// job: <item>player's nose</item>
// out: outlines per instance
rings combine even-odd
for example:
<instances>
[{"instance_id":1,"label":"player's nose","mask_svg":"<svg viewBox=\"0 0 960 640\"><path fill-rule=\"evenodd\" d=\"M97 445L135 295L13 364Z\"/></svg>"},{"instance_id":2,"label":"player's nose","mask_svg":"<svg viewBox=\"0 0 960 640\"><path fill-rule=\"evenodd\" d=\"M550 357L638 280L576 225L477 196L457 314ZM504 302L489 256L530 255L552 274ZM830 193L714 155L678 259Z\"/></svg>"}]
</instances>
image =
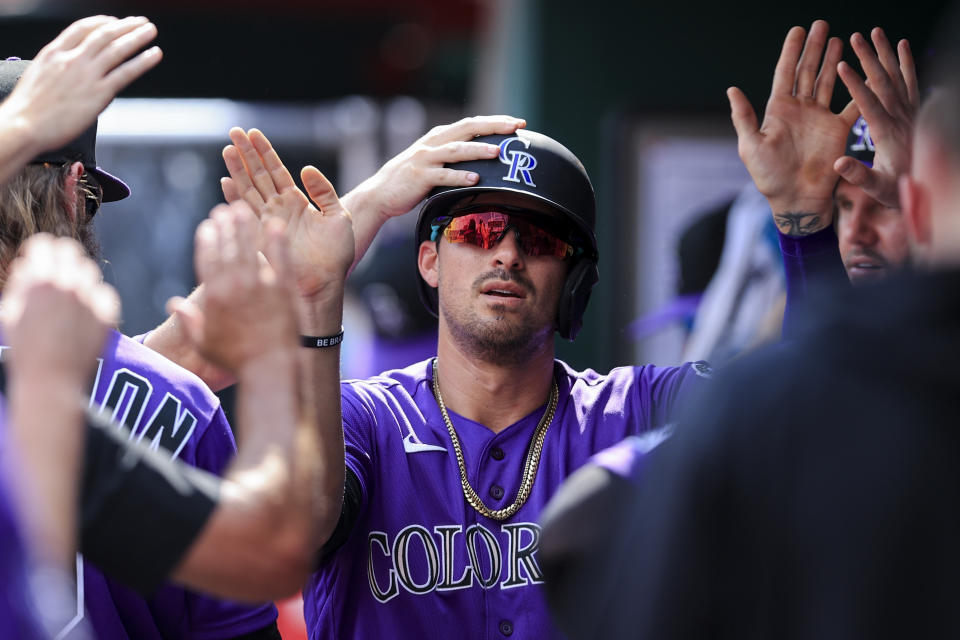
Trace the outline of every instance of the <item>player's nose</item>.
<instances>
[{"instance_id":1,"label":"player's nose","mask_svg":"<svg viewBox=\"0 0 960 640\"><path fill-rule=\"evenodd\" d=\"M855 206L849 211L844 213L843 218L843 223L840 227L840 233L848 244L865 245L871 245L877 242L877 235L872 218L865 209L864 207Z\"/></svg>"},{"instance_id":2,"label":"player's nose","mask_svg":"<svg viewBox=\"0 0 960 640\"><path fill-rule=\"evenodd\" d=\"M509 227L500 240L492 249L491 260L495 266L515 269L524 267L524 260L525 256L520 246L518 233L514 228Z\"/></svg>"}]
</instances>

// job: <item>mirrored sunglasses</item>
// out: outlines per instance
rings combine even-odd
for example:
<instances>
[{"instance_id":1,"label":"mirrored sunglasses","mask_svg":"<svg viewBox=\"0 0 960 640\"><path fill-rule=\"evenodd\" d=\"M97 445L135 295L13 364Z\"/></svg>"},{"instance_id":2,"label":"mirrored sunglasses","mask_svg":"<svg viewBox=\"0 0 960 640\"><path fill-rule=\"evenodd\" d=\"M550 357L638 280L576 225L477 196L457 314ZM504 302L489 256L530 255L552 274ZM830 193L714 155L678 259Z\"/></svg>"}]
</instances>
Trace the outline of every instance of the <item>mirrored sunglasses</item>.
<instances>
[{"instance_id":1,"label":"mirrored sunglasses","mask_svg":"<svg viewBox=\"0 0 960 640\"><path fill-rule=\"evenodd\" d=\"M438 217L432 224L431 240L436 241L441 233L452 244L471 244L483 249L491 249L502 240L508 229L514 229L519 246L529 256L550 256L563 259L575 254L577 250L574 246L561 239L551 231L534 223L529 218L494 209L486 209Z\"/></svg>"}]
</instances>

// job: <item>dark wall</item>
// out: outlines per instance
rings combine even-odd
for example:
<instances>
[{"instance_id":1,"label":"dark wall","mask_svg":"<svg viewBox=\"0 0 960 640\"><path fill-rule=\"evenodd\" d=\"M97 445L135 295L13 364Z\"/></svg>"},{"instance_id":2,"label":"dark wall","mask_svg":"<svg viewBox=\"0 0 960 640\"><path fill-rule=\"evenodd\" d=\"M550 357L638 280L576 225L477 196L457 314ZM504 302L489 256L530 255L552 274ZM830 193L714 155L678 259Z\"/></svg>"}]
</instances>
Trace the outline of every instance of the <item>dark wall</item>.
<instances>
[{"instance_id":1,"label":"dark wall","mask_svg":"<svg viewBox=\"0 0 960 640\"><path fill-rule=\"evenodd\" d=\"M436 13L426 2L304 2L281 0L252 2L131 0L119 1L54 2L30 15L0 18L0 56L31 57L73 19L98 13L113 15L147 15L159 28L158 43L164 51L164 63L128 88L125 97L225 97L244 100L309 101L352 94L384 96L403 94L462 104L467 90L474 30L480 12L475 4L464 0L449 0L446 12Z\"/></svg>"}]
</instances>

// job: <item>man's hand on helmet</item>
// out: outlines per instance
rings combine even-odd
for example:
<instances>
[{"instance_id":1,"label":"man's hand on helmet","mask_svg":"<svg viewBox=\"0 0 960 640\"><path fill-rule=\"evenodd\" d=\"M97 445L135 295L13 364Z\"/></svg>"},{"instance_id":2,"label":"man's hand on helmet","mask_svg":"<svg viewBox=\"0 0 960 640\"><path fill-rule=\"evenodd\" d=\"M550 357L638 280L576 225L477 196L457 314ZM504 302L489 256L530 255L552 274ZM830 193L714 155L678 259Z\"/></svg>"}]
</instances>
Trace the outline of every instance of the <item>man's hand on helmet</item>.
<instances>
[{"instance_id":1,"label":"man's hand on helmet","mask_svg":"<svg viewBox=\"0 0 960 640\"><path fill-rule=\"evenodd\" d=\"M355 263L363 256L380 227L390 218L402 215L412 210L435 186L471 186L477 182L478 176L470 172L446 168L444 164L497 157L499 151L498 146L471 141L477 136L495 134L510 134L526 125L525 120L503 115L467 117L455 123L435 127L381 167L376 173L343 197L343 204L353 215L357 247ZM315 196L306 185L311 197Z\"/></svg>"}]
</instances>

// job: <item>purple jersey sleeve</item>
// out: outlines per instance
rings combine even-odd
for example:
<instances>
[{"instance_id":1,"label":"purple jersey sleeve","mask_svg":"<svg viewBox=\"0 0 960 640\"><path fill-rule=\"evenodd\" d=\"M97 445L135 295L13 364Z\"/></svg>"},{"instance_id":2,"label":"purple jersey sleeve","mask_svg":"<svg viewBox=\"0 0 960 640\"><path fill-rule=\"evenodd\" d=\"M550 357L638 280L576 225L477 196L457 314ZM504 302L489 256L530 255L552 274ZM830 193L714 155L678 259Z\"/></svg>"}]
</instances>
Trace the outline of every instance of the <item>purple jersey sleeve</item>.
<instances>
[{"instance_id":1,"label":"purple jersey sleeve","mask_svg":"<svg viewBox=\"0 0 960 640\"><path fill-rule=\"evenodd\" d=\"M673 425L668 425L639 435L629 436L619 443L593 456L589 463L598 466L632 482L639 483L648 455L658 446L672 435Z\"/></svg>"},{"instance_id":2,"label":"purple jersey sleeve","mask_svg":"<svg viewBox=\"0 0 960 640\"><path fill-rule=\"evenodd\" d=\"M368 425L375 423L376 419L374 404L361 388L348 384L341 386L341 401L344 435L345 457L345 465L357 478L361 492L361 501L359 506L362 511L371 487L374 452L373 440Z\"/></svg>"},{"instance_id":3,"label":"purple jersey sleeve","mask_svg":"<svg viewBox=\"0 0 960 640\"><path fill-rule=\"evenodd\" d=\"M201 437L197 448L194 466L221 476L236 452L236 443L230 426L222 409L218 407Z\"/></svg>"},{"instance_id":4,"label":"purple jersey sleeve","mask_svg":"<svg viewBox=\"0 0 960 640\"><path fill-rule=\"evenodd\" d=\"M833 227L831 226L818 232L805 236L796 237L784 235L778 231L779 240L784 263L786 279L786 302L782 332L784 337L792 337L796 335L799 327L799 319L808 301L812 287L836 286L848 282L839 251L838 239Z\"/></svg>"}]
</instances>

